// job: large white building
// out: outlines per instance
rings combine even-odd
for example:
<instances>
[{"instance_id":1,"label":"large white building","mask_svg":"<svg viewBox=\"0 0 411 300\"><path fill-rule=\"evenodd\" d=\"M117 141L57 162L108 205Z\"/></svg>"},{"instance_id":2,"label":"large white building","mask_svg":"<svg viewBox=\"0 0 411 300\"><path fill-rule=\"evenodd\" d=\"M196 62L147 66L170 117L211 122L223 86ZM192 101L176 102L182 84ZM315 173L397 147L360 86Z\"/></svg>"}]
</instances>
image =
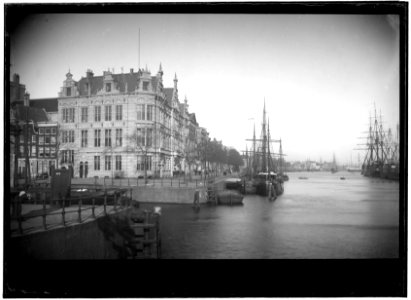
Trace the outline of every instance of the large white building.
<instances>
[{"instance_id":1,"label":"large white building","mask_svg":"<svg viewBox=\"0 0 411 300\"><path fill-rule=\"evenodd\" d=\"M155 77L151 75L150 71L143 69L136 72L132 69L127 73L116 74L110 71L105 71L103 76L95 76L91 70L86 71L86 76L77 81L73 80L73 75L68 71L58 96L59 152L58 166L67 165L73 166L75 177L107 176L111 177L122 176L128 177L143 176L147 172L147 176L172 176L176 170L188 170L189 153L196 153L195 149L198 142L198 125L195 119L195 115L188 112L187 99L183 103L179 103L177 75L175 76L173 88L163 88L163 73L161 65ZM196 169L200 165L197 158ZM190 160L190 169L193 162Z\"/></svg>"}]
</instances>

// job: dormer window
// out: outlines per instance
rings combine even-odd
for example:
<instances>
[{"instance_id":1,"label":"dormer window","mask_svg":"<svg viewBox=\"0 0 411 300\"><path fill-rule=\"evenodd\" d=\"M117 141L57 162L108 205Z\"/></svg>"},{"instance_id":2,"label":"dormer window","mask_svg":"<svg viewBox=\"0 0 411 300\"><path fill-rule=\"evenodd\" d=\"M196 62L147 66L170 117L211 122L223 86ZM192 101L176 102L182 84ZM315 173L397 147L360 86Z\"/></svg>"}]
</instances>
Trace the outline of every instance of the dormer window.
<instances>
[{"instance_id":1,"label":"dormer window","mask_svg":"<svg viewBox=\"0 0 411 300\"><path fill-rule=\"evenodd\" d=\"M149 90L148 89L149 82L143 82L143 90L145 91Z\"/></svg>"},{"instance_id":2,"label":"dormer window","mask_svg":"<svg viewBox=\"0 0 411 300\"><path fill-rule=\"evenodd\" d=\"M71 96L71 87L67 87L66 90L66 96L69 96L67 97Z\"/></svg>"},{"instance_id":3,"label":"dormer window","mask_svg":"<svg viewBox=\"0 0 411 300\"><path fill-rule=\"evenodd\" d=\"M111 92L111 83L106 83L106 92Z\"/></svg>"}]
</instances>

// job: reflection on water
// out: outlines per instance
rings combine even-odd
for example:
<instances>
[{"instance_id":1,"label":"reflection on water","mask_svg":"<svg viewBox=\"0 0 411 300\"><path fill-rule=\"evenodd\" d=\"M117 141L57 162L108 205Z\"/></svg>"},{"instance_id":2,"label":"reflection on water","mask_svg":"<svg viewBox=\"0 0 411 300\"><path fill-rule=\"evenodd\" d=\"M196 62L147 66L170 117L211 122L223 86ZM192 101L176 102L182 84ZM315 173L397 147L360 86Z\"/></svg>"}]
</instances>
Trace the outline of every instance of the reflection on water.
<instances>
[{"instance_id":1,"label":"reflection on water","mask_svg":"<svg viewBox=\"0 0 411 300\"><path fill-rule=\"evenodd\" d=\"M257 259L302 258L398 258L399 244L399 184L395 182L366 178L358 173L341 173L289 173L290 181L285 182L285 193L272 203L262 196L246 195L243 206L202 206L198 212L189 205L163 204L161 221L163 258L214 259ZM298 176L307 176L308 180L299 180ZM339 180L342 175L347 180Z\"/></svg>"}]
</instances>

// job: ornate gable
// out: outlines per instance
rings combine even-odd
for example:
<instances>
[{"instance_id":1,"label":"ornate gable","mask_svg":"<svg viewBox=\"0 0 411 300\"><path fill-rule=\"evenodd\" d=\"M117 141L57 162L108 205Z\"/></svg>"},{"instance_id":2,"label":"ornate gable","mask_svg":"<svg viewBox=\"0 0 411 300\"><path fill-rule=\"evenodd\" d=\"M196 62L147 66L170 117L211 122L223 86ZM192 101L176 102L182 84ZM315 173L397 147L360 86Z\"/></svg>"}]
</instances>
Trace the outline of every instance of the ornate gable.
<instances>
[{"instance_id":1,"label":"ornate gable","mask_svg":"<svg viewBox=\"0 0 411 300\"><path fill-rule=\"evenodd\" d=\"M61 89L59 93L59 97L74 97L79 96L78 86L77 82L73 80L73 76L69 71L66 75L66 79L63 83L63 87L61 87Z\"/></svg>"}]
</instances>

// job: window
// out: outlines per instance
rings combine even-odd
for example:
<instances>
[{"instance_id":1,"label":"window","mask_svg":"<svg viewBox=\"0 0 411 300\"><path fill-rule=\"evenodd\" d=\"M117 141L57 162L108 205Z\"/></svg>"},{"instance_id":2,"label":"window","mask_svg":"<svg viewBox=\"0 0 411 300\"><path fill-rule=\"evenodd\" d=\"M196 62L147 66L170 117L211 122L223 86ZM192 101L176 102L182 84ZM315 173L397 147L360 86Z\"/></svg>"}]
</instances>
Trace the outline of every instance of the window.
<instances>
[{"instance_id":1,"label":"window","mask_svg":"<svg viewBox=\"0 0 411 300\"><path fill-rule=\"evenodd\" d=\"M105 156L105 170L111 170L111 156Z\"/></svg>"},{"instance_id":2,"label":"window","mask_svg":"<svg viewBox=\"0 0 411 300\"><path fill-rule=\"evenodd\" d=\"M61 151L62 155L62 163L74 163L74 150L63 150Z\"/></svg>"},{"instance_id":3,"label":"window","mask_svg":"<svg viewBox=\"0 0 411 300\"><path fill-rule=\"evenodd\" d=\"M74 143L74 130L70 130L69 133L69 143Z\"/></svg>"},{"instance_id":4,"label":"window","mask_svg":"<svg viewBox=\"0 0 411 300\"><path fill-rule=\"evenodd\" d=\"M62 143L74 143L74 130L71 130L67 131L61 131L62 137ZM40 135L40 140L41 138L44 144L44 137L41 137Z\"/></svg>"},{"instance_id":5,"label":"window","mask_svg":"<svg viewBox=\"0 0 411 300\"><path fill-rule=\"evenodd\" d=\"M66 96L69 97L71 96L71 87L66 87Z\"/></svg>"},{"instance_id":6,"label":"window","mask_svg":"<svg viewBox=\"0 0 411 300\"><path fill-rule=\"evenodd\" d=\"M105 121L111 121L111 106L105 106Z\"/></svg>"},{"instance_id":7,"label":"window","mask_svg":"<svg viewBox=\"0 0 411 300\"><path fill-rule=\"evenodd\" d=\"M137 145L140 146L145 146L145 128L137 128Z\"/></svg>"},{"instance_id":8,"label":"window","mask_svg":"<svg viewBox=\"0 0 411 300\"><path fill-rule=\"evenodd\" d=\"M147 120L148 120L152 121L153 119L153 105L147 105Z\"/></svg>"},{"instance_id":9,"label":"window","mask_svg":"<svg viewBox=\"0 0 411 300\"><path fill-rule=\"evenodd\" d=\"M100 170L100 156L94 156L94 170Z\"/></svg>"},{"instance_id":10,"label":"window","mask_svg":"<svg viewBox=\"0 0 411 300\"><path fill-rule=\"evenodd\" d=\"M88 122L88 107L82 107L81 110L81 122Z\"/></svg>"},{"instance_id":11,"label":"window","mask_svg":"<svg viewBox=\"0 0 411 300\"><path fill-rule=\"evenodd\" d=\"M101 143L101 130L99 129L97 129L93 132L95 132L95 138L94 142L95 140L94 146L96 147L100 147Z\"/></svg>"},{"instance_id":12,"label":"window","mask_svg":"<svg viewBox=\"0 0 411 300\"><path fill-rule=\"evenodd\" d=\"M68 132L66 131L61 131L61 139L62 143L67 143L68 139Z\"/></svg>"},{"instance_id":13,"label":"window","mask_svg":"<svg viewBox=\"0 0 411 300\"><path fill-rule=\"evenodd\" d=\"M137 120L145 120L145 105L140 104L138 105L137 106Z\"/></svg>"},{"instance_id":14,"label":"window","mask_svg":"<svg viewBox=\"0 0 411 300\"><path fill-rule=\"evenodd\" d=\"M122 146L122 129L116 129L116 146Z\"/></svg>"},{"instance_id":15,"label":"window","mask_svg":"<svg viewBox=\"0 0 411 300\"><path fill-rule=\"evenodd\" d=\"M120 155L116 155L115 158L115 169L116 171L120 171L122 169L121 162L121 157Z\"/></svg>"},{"instance_id":16,"label":"window","mask_svg":"<svg viewBox=\"0 0 411 300\"><path fill-rule=\"evenodd\" d=\"M111 129L105 129L105 146L107 147L111 147Z\"/></svg>"},{"instance_id":17,"label":"window","mask_svg":"<svg viewBox=\"0 0 411 300\"><path fill-rule=\"evenodd\" d=\"M95 122L100 122L101 120L101 106L95 106Z\"/></svg>"},{"instance_id":18,"label":"window","mask_svg":"<svg viewBox=\"0 0 411 300\"><path fill-rule=\"evenodd\" d=\"M63 123L73 123L75 118L75 108L63 108L62 113Z\"/></svg>"},{"instance_id":19,"label":"window","mask_svg":"<svg viewBox=\"0 0 411 300\"><path fill-rule=\"evenodd\" d=\"M153 136L153 129L151 128L147 128L146 144L146 146L150 147L152 146Z\"/></svg>"},{"instance_id":20,"label":"window","mask_svg":"<svg viewBox=\"0 0 411 300\"><path fill-rule=\"evenodd\" d=\"M116 105L116 120L122 120L122 105Z\"/></svg>"},{"instance_id":21,"label":"window","mask_svg":"<svg viewBox=\"0 0 411 300\"><path fill-rule=\"evenodd\" d=\"M88 134L87 130L82 130L81 133L81 147L87 147L87 132Z\"/></svg>"},{"instance_id":22,"label":"window","mask_svg":"<svg viewBox=\"0 0 411 300\"><path fill-rule=\"evenodd\" d=\"M152 168L152 157L150 156L138 156L137 159L137 169L138 171L142 170L141 171L146 169L147 170L151 170Z\"/></svg>"},{"instance_id":23,"label":"window","mask_svg":"<svg viewBox=\"0 0 411 300\"><path fill-rule=\"evenodd\" d=\"M36 145L33 145L31 148L31 155L34 157L38 156L37 155L37 149Z\"/></svg>"},{"instance_id":24,"label":"window","mask_svg":"<svg viewBox=\"0 0 411 300\"><path fill-rule=\"evenodd\" d=\"M148 89L149 82L143 82L143 90L145 91L149 90Z\"/></svg>"},{"instance_id":25,"label":"window","mask_svg":"<svg viewBox=\"0 0 411 300\"><path fill-rule=\"evenodd\" d=\"M111 83L106 83L106 92L111 92Z\"/></svg>"}]
</instances>

